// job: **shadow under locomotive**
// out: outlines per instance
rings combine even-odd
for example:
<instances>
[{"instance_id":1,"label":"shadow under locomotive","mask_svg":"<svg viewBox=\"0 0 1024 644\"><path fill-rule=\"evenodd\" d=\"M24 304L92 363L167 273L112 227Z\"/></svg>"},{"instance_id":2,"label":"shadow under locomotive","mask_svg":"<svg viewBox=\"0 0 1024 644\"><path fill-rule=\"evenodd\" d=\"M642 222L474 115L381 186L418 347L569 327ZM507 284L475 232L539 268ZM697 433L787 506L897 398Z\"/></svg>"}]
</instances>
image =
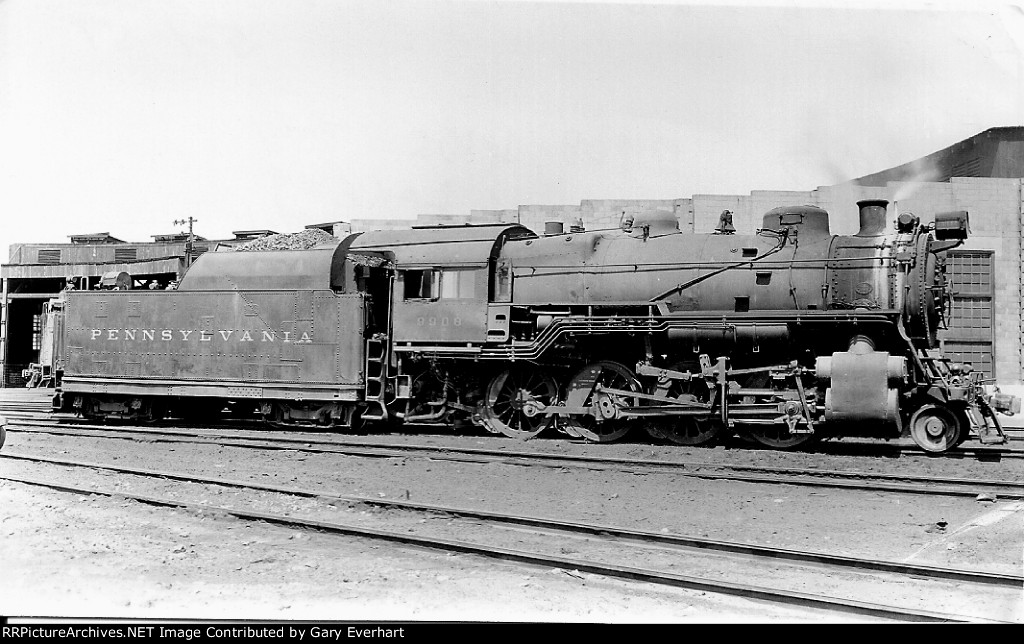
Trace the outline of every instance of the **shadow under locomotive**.
<instances>
[{"instance_id":1,"label":"shadow under locomotive","mask_svg":"<svg viewBox=\"0 0 1024 644\"><path fill-rule=\"evenodd\" d=\"M653 212L614 230L551 230L541 238L520 225L433 227L354 234L338 243L303 251L219 252L201 256L174 291L87 291L66 293L58 405L92 418L156 419L169 414L201 417L227 409L241 417L257 416L281 426L336 426L474 423L496 433L528 439L550 429L598 443L620 439L631 427L683 446L707 444L737 432L774 448L792 448L818 437L869 435L888 438L908 434L928 452L945 452L975 433L984 444L1007 441L995 413L1019 411L1019 399L986 393L980 375L941 356L936 339L952 298L945 272L945 252L968 238L967 212L938 213L930 225L904 212L887 231L886 201L860 201L860 231L852 236L831 235L827 212L812 206L775 208L755 234L737 234L725 217L714 234L680 233L672 213Z\"/></svg>"}]
</instances>

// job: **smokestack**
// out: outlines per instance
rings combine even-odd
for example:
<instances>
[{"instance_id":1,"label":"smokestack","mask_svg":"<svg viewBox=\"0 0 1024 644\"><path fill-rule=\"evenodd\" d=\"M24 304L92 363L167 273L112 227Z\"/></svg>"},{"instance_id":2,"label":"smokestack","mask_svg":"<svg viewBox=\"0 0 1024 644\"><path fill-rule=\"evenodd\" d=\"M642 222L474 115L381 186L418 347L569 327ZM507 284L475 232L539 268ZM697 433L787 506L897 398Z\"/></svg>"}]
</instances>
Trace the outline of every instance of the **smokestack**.
<instances>
[{"instance_id":1,"label":"smokestack","mask_svg":"<svg viewBox=\"0 0 1024 644\"><path fill-rule=\"evenodd\" d=\"M860 223L860 229L856 236L866 237L883 236L886 226L886 209L888 204L888 200L864 200L858 202Z\"/></svg>"}]
</instances>

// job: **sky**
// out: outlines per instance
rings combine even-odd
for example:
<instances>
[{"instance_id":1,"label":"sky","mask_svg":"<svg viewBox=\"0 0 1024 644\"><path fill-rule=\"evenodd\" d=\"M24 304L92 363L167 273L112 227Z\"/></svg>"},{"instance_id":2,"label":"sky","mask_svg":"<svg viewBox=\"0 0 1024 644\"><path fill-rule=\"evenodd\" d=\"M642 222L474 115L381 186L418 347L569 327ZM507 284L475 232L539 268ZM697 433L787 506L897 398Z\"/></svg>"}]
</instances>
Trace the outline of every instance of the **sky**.
<instances>
[{"instance_id":1,"label":"sky","mask_svg":"<svg viewBox=\"0 0 1024 644\"><path fill-rule=\"evenodd\" d=\"M361 218L412 218L419 214L468 214L469 210L513 208L521 204L577 204L584 199L669 199L701 194L747 194L753 190L811 190L904 163L993 127L1024 125L1024 11L1017 5L982 2L719 2L715 3L247 0L0 0L0 250L15 242L66 242L71 234L106 232L132 242L183 229L172 222L193 216L197 235L228 238L234 230L300 231L307 224Z\"/></svg>"}]
</instances>

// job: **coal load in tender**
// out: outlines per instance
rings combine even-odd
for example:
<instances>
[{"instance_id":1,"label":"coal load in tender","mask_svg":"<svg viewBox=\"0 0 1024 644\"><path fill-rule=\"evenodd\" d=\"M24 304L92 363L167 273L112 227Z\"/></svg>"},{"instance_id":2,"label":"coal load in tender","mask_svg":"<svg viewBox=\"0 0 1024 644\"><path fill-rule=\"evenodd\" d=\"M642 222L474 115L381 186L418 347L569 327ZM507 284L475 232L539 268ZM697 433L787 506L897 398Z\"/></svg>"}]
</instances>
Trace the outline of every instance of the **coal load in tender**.
<instances>
[{"instance_id":1,"label":"coal load in tender","mask_svg":"<svg viewBox=\"0 0 1024 644\"><path fill-rule=\"evenodd\" d=\"M289 250L304 250L328 243L334 243L340 240L320 229L313 228L290 234L276 234L260 238L235 247L234 251L266 251Z\"/></svg>"}]
</instances>

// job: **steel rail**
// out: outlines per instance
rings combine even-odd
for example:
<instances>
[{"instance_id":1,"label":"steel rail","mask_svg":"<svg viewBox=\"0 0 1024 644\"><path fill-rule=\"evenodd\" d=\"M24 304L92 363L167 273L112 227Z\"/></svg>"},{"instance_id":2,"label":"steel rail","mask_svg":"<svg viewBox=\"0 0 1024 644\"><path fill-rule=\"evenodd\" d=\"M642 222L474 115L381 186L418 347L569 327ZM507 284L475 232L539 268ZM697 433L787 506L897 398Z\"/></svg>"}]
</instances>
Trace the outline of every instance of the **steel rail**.
<instances>
[{"instance_id":1,"label":"steel rail","mask_svg":"<svg viewBox=\"0 0 1024 644\"><path fill-rule=\"evenodd\" d=\"M75 417L44 415L42 419L33 414L27 417L16 413L8 415L9 419L14 419L16 425L28 427L34 426L47 427L63 425L70 427L115 431L162 431L174 432L178 429L218 430L262 432L276 431L279 429L261 425L258 429L240 428L234 425L245 423L251 427L254 421L227 420L206 425L193 427L188 425L178 428L165 428L158 425L139 426L112 424L97 424ZM820 451L806 453L829 453L833 455L856 455L852 454L835 453L828 449L820 450L821 447L862 447L890 450L902 456L917 456L922 455L932 459L951 458L962 458L966 454L974 454L982 460L991 459L1024 457L1024 449L981 447L969 447L939 454L926 452L915 446L910 445L874 444L846 440L842 442L825 442L818 446ZM291 433L308 433L340 435L328 428L309 428L308 432L303 432L301 427L296 427ZM779 451L759 445L751 445L745 448L751 451L766 452ZM267 440L292 440L300 442L309 442L305 439L274 436ZM1024 432L1024 427L1016 431Z\"/></svg>"},{"instance_id":2,"label":"steel rail","mask_svg":"<svg viewBox=\"0 0 1024 644\"><path fill-rule=\"evenodd\" d=\"M82 431L44 427L27 431L60 435L136 440L123 434L154 434L161 437L149 440L169 442L207 444L254 449L286 450L355 456L389 458L411 453L441 455L446 460L518 464L516 460L549 467L572 466L587 469L615 469L642 468L692 478L853 490L946 496L975 497L987 487L999 488L998 497L1007 500L1024 500L1024 482L996 480L958 479L849 471L751 466L681 461L659 461L614 457L584 456L436 446L370 444L347 441L318 441L307 439L276 437L270 439L229 436L213 433L205 435L170 430L148 429L111 429ZM686 469L695 467L727 471L717 472ZM16 425L7 429L12 433L25 432ZM914 482L918 485L891 482L901 480ZM956 485L964 488L934 487ZM451 458L452 453L465 458Z\"/></svg>"},{"instance_id":3,"label":"steel rail","mask_svg":"<svg viewBox=\"0 0 1024 644\"><path fill-rule=\"evenodd\" d=\"M961 460L967 457L975 458L980 461L1024 458L1024 449L989 447L960 447L955 450L939 454L927 452L915 446L909 445L875 444L847 440L843 442L824 442L818 445L813 453L821 453L831 455L858 455L849 453L851 449L863 447L867 450L883 450L901 457L939 459L947 458ZM53 426L52 419L68 427L87 428L114 431L121 431L117 425L91 423L77 417L55 416L44 414L42 419L37 414L24 415L17 412L2 412L15 425L28 427L33 426ZM239 423L238 419L212 423L198 428L241 431L270 431L269 427L257 429L235 428L234 424ZM777 451L758 445L743 446L751 451ZM137 429L141 431L156 431L162 428L157 425ZM265 440L289 440L284 437L273 437ZM297 426L292 432L301 434L302 428ZM310 428L311 432L325 433L315 428ZM303 439L291 439L300 442L310 442ZM123 426L130 432L132 426ZM1024 432L1024 428L1017 431Z\"/></svg>"},{"instance_id":4,"label":"steel rail","mask_svg":"<svg viewBox=\"0 0 1024 644\"><path fill-rule=\"evenodd\" d=\"M83 486L0 473L0 479L78 494L87 494L131 500L160 507L174 507L194 512L219 513L240 519L344 535L368 538L429 549L477 555L519 563L549 567L554 566L597 575L748 598L808 608L903 621L946 622L986 622L999 621L979 617L909 609L797 591L789 591L657 571L633 567L594 563L583 560L450 539L424 537L337 523L243 510L213 505L188 503L183 501L121 492L111 492Z\"/></svg>"},{"instance_id":5,"label":"steel rail","mask_svg":"<svg viewBox=\"0 0 1024 644\"><path fill-rule=\"evenodd\" d=\"M168 471L52 458L32 455L3 453L0 458L37 462L70 467L83 467L141 476L278 493L301 497L342 501L347 503L434 513L556 530L614 537L637 541L750 555L778 560L823 564L828 566L887 572L972 583L1024 588L1024 576L937 567L764 546L755 544L706 539L687 535L673 535L608 526L483 511L448 506L347 495L339 495L311 490L252 482L184 474Z\"/></svg>"}]
</instances>

